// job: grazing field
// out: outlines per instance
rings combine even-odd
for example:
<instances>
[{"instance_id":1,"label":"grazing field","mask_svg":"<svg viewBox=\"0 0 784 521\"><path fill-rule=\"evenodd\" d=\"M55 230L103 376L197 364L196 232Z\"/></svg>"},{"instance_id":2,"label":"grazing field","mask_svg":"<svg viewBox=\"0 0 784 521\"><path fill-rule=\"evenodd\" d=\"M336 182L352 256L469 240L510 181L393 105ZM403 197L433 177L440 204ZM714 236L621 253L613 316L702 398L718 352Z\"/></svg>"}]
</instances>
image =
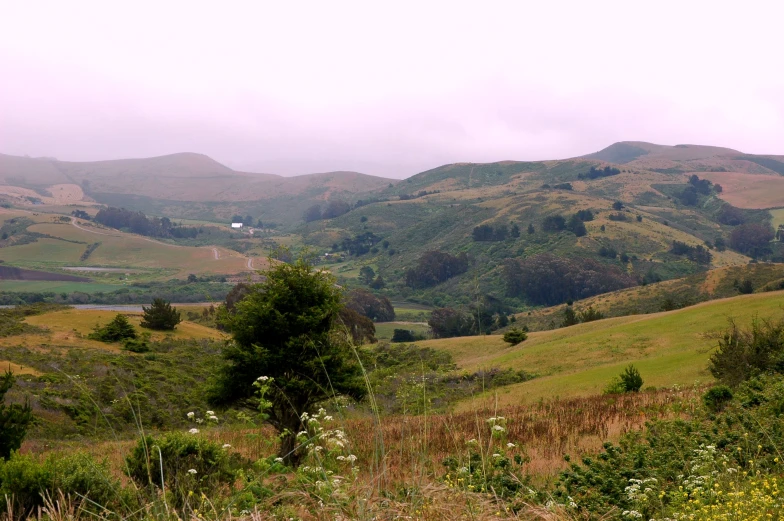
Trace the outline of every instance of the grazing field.
<instances>
[{"instance_id":1,"label":"grazing field","mask_svg":"<svg viewBox=\"0 0 784 521\"><path fill-rule=\"evenodd\" d=\"M36 222L27 228L29 232L43 234L34 242L2 248L0 258L9 264L51 269L84 265L108 267L148 269L160 274L182 278L192 273L197 275L242 273L250 270L247 257L237 252L218 246L191 247L172 244L132 234L95 226L90 223L74 220L70 223L54 223L51 215L11 212L8 217L22 216ZM81 260L88 245L100 243L89 255L88 260ZM251 266L258 268L258 261Z\"/></svg>"},{"instance_id":2,"label":"grazing field","mask_svg":"<svg viewBox=\"0 0 784 521\"><path fill-rule=\"evenodd\" d=\"M394 322L375 323L376 333L376 339L381 340L389 341L392 337L395 329L401 329L413 331L416 334L428 335L430 331L430 327L426 323L416 322L407 322L398 321Z\"/></svg>"},{"instance_id":3,"label":"grazing field","mask_svg":"<svg viewBox=\"0 0 784 521\"><path fill-rule=\"evenodd\" d=\"M739 208L759 209L776 208L784 205L784 176L772 175L751 175L733 172L699 172L698 175L722 186L724 191L719 195L722 199Z\"/></svg>"},{"instance_id":4,"label":"grazing field","mask_svg":"<svg viewBox=\"0 0 784 521\"><path fill-rule=\"evenodd\" d=\"M460 369L471 371L496 367L523 370L536 374L539 378L499 389L497 398L500 405L510 405L555 397L587 396L600 393L614 375L619 374L629 363L634 363L642 373L646 386L661 386L706 384L714 380L706 369L709 356L717 341L717 335L727 328L729 319L734 318L745 324L756 318L784 319L784 292L773 292L712 301L676 311L606 319L555 330L530 333L528 339L512 348L498 335L442 339L417 342L421 346L450 352Z\"/></svg>"},{"instance_id":5,"label":"grazing field","mask_svg":"<svg viewBox=\"0 0 784 521\"><path fill-rule=\"evenodd\" d=\"M49 331L45 335L60 345L65 344L90 346L104 348L107 344L92 341L85 338L93 329L97 325L104 325L116 316L118 312L93 310L69 309L30 317L25 320L29 324L47 328ZM160 331L144 330L140 325L142 313L136 312L123 312L129 319L130 323L142 331L149 331L152 340L157 340L169 336L175 339L220 339L224 337L222 333L214 329L186 321L181 322L174 331Z\"/></svg>"}]
</instances>

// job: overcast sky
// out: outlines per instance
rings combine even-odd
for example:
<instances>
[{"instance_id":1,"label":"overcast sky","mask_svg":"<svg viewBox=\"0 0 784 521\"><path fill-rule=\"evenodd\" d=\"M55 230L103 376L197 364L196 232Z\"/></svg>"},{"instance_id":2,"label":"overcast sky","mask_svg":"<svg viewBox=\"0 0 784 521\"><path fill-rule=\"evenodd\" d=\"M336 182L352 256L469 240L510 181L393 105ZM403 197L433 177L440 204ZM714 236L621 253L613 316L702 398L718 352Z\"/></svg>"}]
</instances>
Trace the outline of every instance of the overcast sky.
<instances>
[{"instance_id":1,"label":"overcast sky","mask_svg":"<svg viewBox=\"0 0 784 521\"><path fill-rule=\"evenodd\" d=\"M693 143L725 146L753 153L784 153L784 36L781 31L784 3L779 1L543 1L313 1L57 1L49 2L0 0L0 153L56 157L63 160L90 160L153 156L185 151L200 152L237 169L284 174L350 170L399 178L449 162L566 158L591 153L619 140L640 140L666 144Z\"/></svg>"}]
</instances>

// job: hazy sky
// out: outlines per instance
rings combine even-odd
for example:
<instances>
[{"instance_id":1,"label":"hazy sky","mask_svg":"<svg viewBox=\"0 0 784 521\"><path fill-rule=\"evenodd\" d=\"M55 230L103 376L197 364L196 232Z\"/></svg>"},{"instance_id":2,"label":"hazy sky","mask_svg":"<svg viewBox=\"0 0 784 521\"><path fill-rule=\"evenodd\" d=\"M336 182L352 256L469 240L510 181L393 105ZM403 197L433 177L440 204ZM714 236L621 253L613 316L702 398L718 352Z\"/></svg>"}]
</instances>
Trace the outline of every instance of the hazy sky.
<instances>
[{"instance_id":1,"label":"hazy sky","mask_svg":"<svg viewBox=\"0 0 784 521\"><path fill-rule=\"evenodd\" d=\"M89 160L152 156L184 151L202 152L233 168L284 174L337 170L351 170L400 178L448 162L565 158L590 153L619 140L642 140L665 144L692 143L726 146L754 153L784 153L784 2L778 1L540 1L312 1L69 1L0 0L0 153L55 157L64 160Z\"/></svg>"}]
</instances>

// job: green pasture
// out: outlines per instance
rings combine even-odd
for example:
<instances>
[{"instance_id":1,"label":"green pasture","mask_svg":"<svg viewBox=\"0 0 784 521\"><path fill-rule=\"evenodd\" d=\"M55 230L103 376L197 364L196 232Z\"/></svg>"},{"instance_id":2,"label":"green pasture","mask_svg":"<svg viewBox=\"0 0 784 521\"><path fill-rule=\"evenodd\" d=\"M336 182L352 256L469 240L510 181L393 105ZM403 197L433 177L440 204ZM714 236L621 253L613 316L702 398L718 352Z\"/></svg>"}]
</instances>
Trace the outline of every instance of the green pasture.
<instances>
[{"instance_id":1,"label":"green pasture","mask_svg":"<svg viewBox=\"0 0 784 521\"><path fill-rule=\"evenodd\" d=\"M384 322L384 323L375 323L376 333L376 339L389 341L392 337L395 329L401 329L410 330L415 333L424 334L429 334L430 328L427 324L404 322Z\"/></svg>"},{"instance_id":2,"label":"green pasture","mask_svg":"<svg viewBox=\"0 0 784 521\"><path fill-rule=\"evenodd\" d=\"M755 319L784 319L784 292L776 292L741 296L709 302L675 311L607 319L549 331L531 333L526 341L512 348L499 335L454 338L425 341L418 344L450 352L460 369L471 371L495 367L529 371L538 375L537 379L505 388L498 398L501 404L511 404L546 398L590 395L600 393L612 377L632 362L639 368L647 386L691 385L711 382L712 378L707 369L710 354L717 344L719 336L727 327L730 317L745 326Z\"/></svg>"}]
</instances>

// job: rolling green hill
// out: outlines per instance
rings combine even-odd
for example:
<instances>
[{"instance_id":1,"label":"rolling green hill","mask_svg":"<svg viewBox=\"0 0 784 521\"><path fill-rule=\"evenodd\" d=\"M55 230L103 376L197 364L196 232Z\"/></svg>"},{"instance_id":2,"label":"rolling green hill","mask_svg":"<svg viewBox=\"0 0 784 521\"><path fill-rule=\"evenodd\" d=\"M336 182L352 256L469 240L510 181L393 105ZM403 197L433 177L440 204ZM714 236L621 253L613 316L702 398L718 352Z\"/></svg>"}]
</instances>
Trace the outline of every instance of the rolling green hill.
<instances>
[{"instance_id":1,"label":"rolling green hill","mask_svg":"<svg viewBox=\"0 0 784 521\"><path fill-rule=\"evenodd\" d=\"M749 325L754 318L779 320L784 319L782 308L784 293L776 292L757 295L748 295L718 300L675 311L607 319L555 330L531 333L526 341L513 347L503 341L500 335L465 337L417 342L419 346L450 352L459 370L468 372L493 368L523 370L537 375L535 379L496 390L491 398L503 406L536 401L543 398L585 396L599 394L610 380L631 363L639 369L647 386L690 386L696 383L707 384L714 380L708 371L708 357L716 346L720 332L726 329L730 318L735 318L740 326Z\"/></svg>"}]
</instances>

